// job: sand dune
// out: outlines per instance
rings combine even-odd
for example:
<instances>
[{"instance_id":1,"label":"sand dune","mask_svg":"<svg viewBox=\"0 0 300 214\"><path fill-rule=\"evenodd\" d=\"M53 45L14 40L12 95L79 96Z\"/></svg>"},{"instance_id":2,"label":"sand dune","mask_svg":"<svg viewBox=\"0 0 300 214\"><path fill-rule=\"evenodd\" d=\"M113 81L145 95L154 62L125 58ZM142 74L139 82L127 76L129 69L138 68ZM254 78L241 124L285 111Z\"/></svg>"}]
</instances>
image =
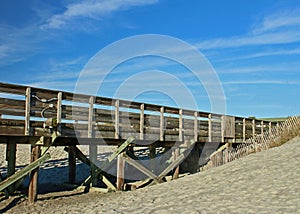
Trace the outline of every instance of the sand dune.
<instances>
[{"instance_id":1,"label":"sand dune","mask_svg":"<svg viewBox=\"0 0 300 214\"><path fill-rule=\"evenodd\" d=\"M39 195L39 201L34 205L28 205L26 200L20 200L16 205L11 208L7 207L3 211L7 211L7 213L299 213L300 209L300 137L298 137L283 146L259 153L250 155L246 157L232 162L225 165L169 182L129 192L121 192L105 194L96 192L91 192L84 195L77 191L65 192L63 195L56 193L44 195ZM10 199L12 205L17 200ZM61 196L72 195L67 197Z\"/></svg>"}]
</instances>

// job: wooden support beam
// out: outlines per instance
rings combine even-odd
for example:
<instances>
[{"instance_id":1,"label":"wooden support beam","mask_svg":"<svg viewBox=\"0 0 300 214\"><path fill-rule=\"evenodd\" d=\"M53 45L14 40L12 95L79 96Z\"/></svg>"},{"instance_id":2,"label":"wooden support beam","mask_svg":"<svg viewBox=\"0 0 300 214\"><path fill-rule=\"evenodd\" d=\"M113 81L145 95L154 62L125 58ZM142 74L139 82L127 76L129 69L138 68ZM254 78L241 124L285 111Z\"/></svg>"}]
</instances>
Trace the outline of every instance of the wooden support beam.
<instances>
[{"instance_id":1,"label":"wooden support beam","mask_svg":"<svg viewBox=\"0 0 300 214\"><path fill-rule=\"evenodd\" d=\"M129 144L133 142L134 138L132 137L128 138L113 154L109 156L107 160L102 163L95 171L95 173L96 174L92 175L98 177L101 173L102 172L109 169L111 166L111 162L121 153L129 146ZM85 186L90 184L93 179L92 176L89 176L83 183L81 186Z\"/></svg>"},{"instance_id":2,"label":"wooden support beam","mask_svg":"<svg viewBox=\"0 0 300 214\"><path fill-rule=\"evenodd\" d=\"M159 137L160 141L164 141L165 135L164 137L165 124L164 111L164 107L161 107L160 110L160 139Z\"/></svg>"},{"instance_id":3,"label":"wooden support beam","mask_svg":"<svg viewBox=\"0 0 300 214\"><path fill-rule=\"evenodd\" d=\"M9 194L10 195L7 189L4 190L5 198L9 198ZM0 185L4 179L1 174L1 171L0 174Z\"/></svg>"},{"instance_id":4,"label":"wooden support beam","mask_svg":"<svg viewBox=\"0 0 300 214\"><path fill-rule=\"evenodd\" d=\"M172 170L176 167L175 172L176 170L181 162L184 160L185 156L184 154L180 154L182 155L178 155L176 159L162 172L161 173L157 178L158 181L161 181L163 177L164 177ZM175 176L174 178L175 173L173 175L173 179L177 179L179 176L179 171L176 178Z\"/></svg>"},{"instance_id":5,"label":"wooden support beam","mask_svg":"<svg viewBox=\"0 0 300 214\"><path fill-rule=\"evenodd\" d=\"M25 132L24 134L28 136L29 135L31 135L30 128L30 120L31 104L31 89L29 86L26 90L25 105Z\"/></svg>"},{"instance_id":6,"label":"wooden support beam","mask_svg":"<svg viewBox=\"0 0 300 214\"><path fill-rule=\"evenodd\" d=\"M144 116L144 104L141 104L140 107L140 140L144 140L144 123L145 125Z\"/></svg>"},{"instance_id":7,"label":"wooden support beam","mask_svg":"<svg viewBox=\"0 0 300 214\"><path fill-rule=\"evenodd\" d=\"M38 167L36 168L30 172L30 180L28 192L28 197L29 203L33 203L37 200L38 184L38 173L39 169ZM40 151L40 146L32 146L31 149L31 163L32 163L38 160L40 155L41 149Z\"/></svg>"},{"instance_id":8,"label":"wooden support beam","mask_svg":"<svg viewBox=\"0 0 300 214\"><path fill-rule=\"evenodd\" d=\"M77 158L83 162L83 163L88 165L89 166L95 165L92 167L98 168L98 166L96 165L87 158L78 148L74 146L74 148L73 146L74 152ZM103 175L100 175L99 177L107 187L108 188L108 192L111 191L116 191L116 189L114 185ZM70 151L70 147L65 147L65 151L69 152ZM94 175L97 176L99 175Z\"/></svg>"},{"instance_id":9,"label":"wooden support beam","mask_svg":"<svg viewBox=\"0 0 300 214\"><path fill-rule=\"evenodd\" d=\"M123 153L122 153L118 155L117 162L117 191L122 191L124 188L124 177L125 165L125 161L123 157Z\"/></svg>"},{"instance_id":10,"label":"wooden support beam","mask_svg":"<svg viewBox=\"0 0 300 214\"><path fill-rule=\"evenodd\" d=\"M109 162L111 162L113 160L128 147L130 143L131 144L134 140L134 138L133 137L129 137L114 153L106 160ZM102 164L104 165L107 163L105 162Z\"/></svg>"},{"instance_id":11,"label":"wooden support beam","mask_svg":"<svg viewBox=\"0 0 300 214\"><path fill-rule=\"evenodd\" d=\"M16 151L17 147L16 142L14 142L10 139L9 139L7 144L6 159L8 161L7 170L7 177L8 177L12 176L15 172L16 162ZM8 187L8 192L9 194L13 194L15 190L15 186L13 183L12 185Z\"/></svg>"},{"instance_id":12,"label":"wooden support beam","mask_svg":"<svg viewBox=\"0 0 300 214\"><path fill-rule=\"evenodd\" d=\"M115 103L115 139L119 139L120 137L120 120L119 105L120 105L119 100L116 100Z\"/></svg>"},{"instance_id":13,"label":"wooden support beam","mask_svg":"<svg viewBox=\"0 0 300 214\"><path fill-rule=\"evenodd\" d=\"M25 176L33 170L37 168L43 163L50 158L50 154L48 153L46 153L46 154L37 160L23 168L19 171L14 174L6 179L0 183L0 191L1 191L8 187Z\"/></svg>"},{"instance_id":14,"label":"wooden support beam","mask_svg":"<svg viewBox=\"0 0 300 214\"><path fill-rule=\"evenodd\" d=\"M263 140L264 134L264 121L261 121L261 136Z\"/></svg>"},{"instance_id":15,"label":"wooden support beam","mask_svg":"<svg viewBox=\"0 0 300 214\"><path fill-rule=\"evenodd\" d=\"M100 178L107 187L108 188L108 192L117 191L116 187L103 175L101 175Z\"/></svg>"},{"instance_id":16,"label":"wooden support beam","mask_svg":"<svg viewBox=\"0 0 300 214\"><path fill-rule=\"evenodd\" d=\"M196 110L194 113L194 141L197 142L198 140L198 113Z\"/></svg>"},{"instance_id":17,"label":"wooden support beam","mask_svg":"<svg viewBox=\"0 0 300 214\"><path fill-rule=\"evenodd\" d=\"M140 171L147 176L152 179L156 179L157 176L136 160L131 159L128 155L124 155L124 158L126 162Z\"/></svg>"},{"instance_id":18,"label":"wooden support beam","mask_svg":"<svg viewBox=\"0 0 300 214\"><path fill-rule=\"evenodd\" d=\"M272 122L269 122L269 136L271 136L272 130Z\"/></svg>"}]
</instances>

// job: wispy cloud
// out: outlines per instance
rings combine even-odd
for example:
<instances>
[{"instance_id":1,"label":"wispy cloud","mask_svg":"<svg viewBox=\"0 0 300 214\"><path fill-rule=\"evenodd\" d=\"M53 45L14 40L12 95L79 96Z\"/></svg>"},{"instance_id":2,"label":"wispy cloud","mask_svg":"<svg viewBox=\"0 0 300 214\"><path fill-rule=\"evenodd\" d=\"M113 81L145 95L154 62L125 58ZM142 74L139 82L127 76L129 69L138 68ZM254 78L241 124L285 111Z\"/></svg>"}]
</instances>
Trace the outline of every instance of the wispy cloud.
<instances>
[{"instance_id":1,"label":"wispy cloud","mask_svg":"<svg viewBox=\"0 0 300 214\"><path fill-rule=\"evenodd\" d=\"M292 12L278 12L265 17L259 22L255 24L249 32L244 35L225 38L220 38L212 39L196 43L196 46L203 50L206 49L230 48L234 48L246 46L262 45L283 44L287 44L296 42L300 42L300 10L295 10Z\"/></svg>"},{"instance_id":2,"label":"wispy cloud","mask_svg":"<svg viewBox=\"0 0 300 214\"><path fill-rule=\"evenodd\" d=\"M217 62L221 62L230 61L241 60L258 58L263 57L277 56L292 55L300 55L300 48L294 48L296 49L292 49L288 50L284 49L279 50L275 49L265 51L261 51L256 53L241 55L230 57L217 59L213 61Z\"/></svg>"},{"instance_id":3,"label":"wispy cloud","mask_svg":"<svg viewBox=\"0 0 300 214\"><path fill-rule=\"evenodd\" d=\"M291 63L286 63L276 64L276 66L273 65L275 64L262 65L254 66L250 66L244 67L246 66L225 67L220 67L216 69L220 74L246 74L253 73L270 72L274 73L275 72L283 72L287 71L291 73L293 72L297 72L298 73L300 69L300 65L299 63L295 63L289 62Z\"/></svg>"},{"instance_id":4,"label":"wispy cloud","mask_svg":"<svg viewBox=\"0 0 300 214\"><path fill-rule=\"evenodd\" d=\"M268 84L277 85L299 85L300 83L300 81L291 81L273 80L240 80L236 81L226 81L221 84L226 85L262 85L260 84L264 85Z\"/></svg>"},{"instance_id":5,"label":"wispy cloud","mask_svg":"<svg viewBox=\"0 0 300 214\"><path fill-rule=\"evenodd\" d=\"M33 77L30 77L30 80L28 80L29 84L36 87L45 87L53 89L58 89L69 90L67 91L73 90L80 72L86 62L87 61L85 57L79 57L74 59L60 60L49 60L47 67L48 67L47 72L42 73Z\"/></svg>"},{"instance_id":6,"label":"wispy cloud","mask_svg":"<svg viewBox=\"0 0 300 214\"><path fill-rule=\"evenodd\" d=\"M300 42L300 27L299 30L290 30L283 32L266 33L259 35L249 35L232 37L228 38L224 38L209 40L197 43L196 46L201 49L206 49L227 48L235 48L245 46L261 45L280 44L287 44L296 42Z\"/></svg>"},{"instance_id":7,"label":"wispy cloud","mask_svg":"<svg viewBox=\"0 0 300 214\"><path fill-rule=\"evenodd\" d=\"M21 28L17 28L10 26L4 25L0 25L0 66L9 65L23 60L41 50L40 42L45 40L49 36L45 35L41 36L40 32L36 31L36 26L29 26ZM35 35L35 39L32 39L33 35Z\"/></svg>"},{"instance_id":8,"label":"wispy cloud","mask_svg":"<svg viewBox=\"0 0 300 214\"><path fill-rule=\"evenodd\" d=\"M127 10L132 7L153 4L158 2L158 0L86 0L76 3L70 4L66 6L66 10L62 13L51 16L43 27L44 28L51 28L58 29L63 27L67 24L79 18L96 20L98 21L111 14L117 11L123 10Z\"/></svg>"},{"instance_id":9,"label":"wispy cloud","mask_svg":"<svg viewBox=\"0 0 300 214\"><path fill-rule=\"evenodd\" d=\"M264 17L262 21L258 25L254 26L253 31L254 34L260 34L265 32L269 32L275 30L286 29L287 27L292 28L294 27L299 28L300 24L300 9L296 9L296 10L281 11Z\"/></svg>"}]
</instances>

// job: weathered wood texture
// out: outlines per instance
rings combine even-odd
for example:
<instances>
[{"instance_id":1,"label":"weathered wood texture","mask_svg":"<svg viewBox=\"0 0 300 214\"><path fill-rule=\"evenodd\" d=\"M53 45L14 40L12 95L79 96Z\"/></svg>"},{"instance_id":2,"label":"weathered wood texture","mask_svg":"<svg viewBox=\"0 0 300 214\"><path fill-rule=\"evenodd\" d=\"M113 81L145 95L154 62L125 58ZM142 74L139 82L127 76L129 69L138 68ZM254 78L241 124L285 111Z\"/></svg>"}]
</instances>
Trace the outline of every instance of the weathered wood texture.
<instances>
[{"instance_id":1,"label":"weathered wood texture","mask_svg":"<svg viewBox=\"0 0 300 214\"><path fill-rule=\"evenodd\" d=\"M38 182L38 175L39 169L37 168L30 172L30 181L28 191L28 197L29 203L33 203L37 200ZM40 146L32 146L31 152L31 163L32 163L38 160L40 156L41 150L40 151Z\"/></svg>"},{"instance_id":2,"label":"weathered wood texture","mask_svg":"<svg viewBox=\"0 0 300 214\"><path fill-rule=\"evenodd\" d=\"M97 138L114 139L122 140L132 136L136 139L144 140L167 141L181 141L193 139L197 142L219 142L226 141L227 138L234 139L238 142L244 141L254 135L268 132L270 126L275 127L275 123L264 122L260 120L253 120L245 118L225 116L206 112L201 112L164 106L121 100L117 100L109 98L78 94L71 93L3 83L0 83L0 135L13 135L48 136L44 129L44 121L48 118L56 118L59 135L63 137Z\"/></svg>"}]
</instances>

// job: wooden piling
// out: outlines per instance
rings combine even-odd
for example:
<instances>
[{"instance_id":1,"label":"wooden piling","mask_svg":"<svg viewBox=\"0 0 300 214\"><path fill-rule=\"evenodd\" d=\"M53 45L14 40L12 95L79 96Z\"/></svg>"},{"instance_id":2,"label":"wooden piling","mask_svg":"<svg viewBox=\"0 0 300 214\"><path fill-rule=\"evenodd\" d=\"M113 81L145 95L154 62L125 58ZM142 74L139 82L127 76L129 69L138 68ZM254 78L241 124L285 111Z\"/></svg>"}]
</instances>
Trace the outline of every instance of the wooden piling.
<instances>
[{"instance_id":1,"label":"wooden piling","mask_svg":"<svg viewBox=\"0 0 300 214\"><path fill-rule=\"evenodd\" d=\"M7 171L7 177L8 177L12 176L15 172L16 162L16 149L17 147L16 142L11 141L13 140L8 140L7 146L6 157L7 162L8 160ZM12 184L12 185L8 187L8 193L12 195L15 190L15 184Z\"/></svg>"},{"instance_id":2,"label":"wooden piling","mask_svg":"<svg viewBox=\"0 0 300 214\"><path fill-rule=\"evenodd\" d=\"M69 183L74 184L76 181L76 154L75 152L76 146L69 146L68 153L68 161L69 167L68 165L69 170L68 177Z\"/></svg>"},{"instance_id":3,"label":"wooden piling","mask_svg":"<svg viewBox=\"0 0 300 214\"><path fill-rule=\"evenodd\" d=\"M28 199L29 203L33 203L37 200L38 184L38 176L39 168L37 168L32 171L31 170L30 176L30 180L28 192ZM41 150L40 151L40 146L33 145L31 148L31 163L37 160L40 156Z\"/></svg>"},{"instance_id":4,"label":"wooden piling","mask_svg":"<svg viewBox=\"0 0 300 214\"><path fill-rule=\"evenodd\" d=\"M117 187L117 191L122 191L124 188L124 179L125 163L125 159L123 157L123 153L122 153L118 155L117 160Z\"/></svg>"},{"instance_id":5,"label":"wooden piling","mask_svg":"<svg viewBox=\"0 0 300 214\"><path fill-rule=\"evenodd\" d=\"M151 171L155 173L156 169L156 147L154 145L150 145L149 147L149 151L150 167Z\"/></svg>"},{"instance_id":6,"label":"wooden piling","mask_svg":"<svg viewBox=\"0 0 300 214\"><path fill-rule=\"evenodd\" d=\"M175 150L173 152L173 163L175 163L177 159L178 158L180 153L179 148L175 148ZM174 170L172 177L172 179L178 179L179 177L179 164Z\"/></svg>"}]
</instances>

